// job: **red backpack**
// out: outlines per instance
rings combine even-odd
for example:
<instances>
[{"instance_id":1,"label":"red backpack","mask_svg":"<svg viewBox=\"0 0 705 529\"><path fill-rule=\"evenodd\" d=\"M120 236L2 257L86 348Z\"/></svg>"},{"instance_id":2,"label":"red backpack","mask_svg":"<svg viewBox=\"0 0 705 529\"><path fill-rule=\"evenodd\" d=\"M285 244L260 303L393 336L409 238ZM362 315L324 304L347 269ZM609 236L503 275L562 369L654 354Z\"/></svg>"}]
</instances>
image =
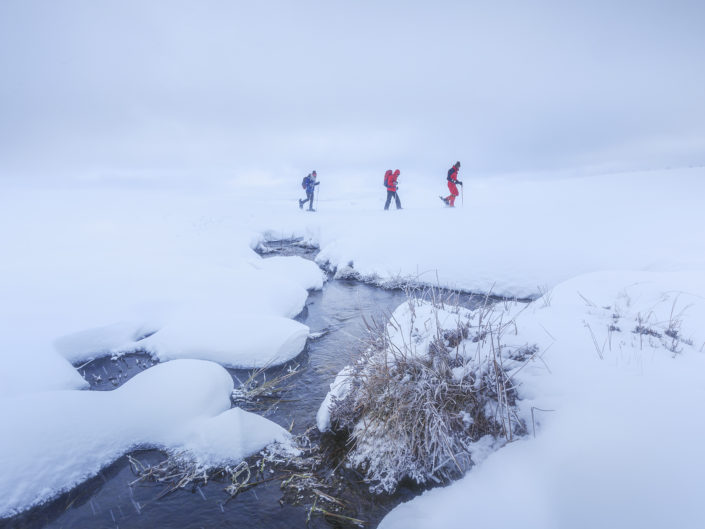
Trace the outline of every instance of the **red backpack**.
<instances>
[{"instance_id":1,"label":"red backpack","mask_svg":"<svg viewBox=\"0 0 705 529\"><path fill-rule=\"evenodd\" d=\"M384 176L383 186L386 188L388 187L388 181L389 177L393 174L391 170L387 170Z\"/></svg>"}]
</instances>

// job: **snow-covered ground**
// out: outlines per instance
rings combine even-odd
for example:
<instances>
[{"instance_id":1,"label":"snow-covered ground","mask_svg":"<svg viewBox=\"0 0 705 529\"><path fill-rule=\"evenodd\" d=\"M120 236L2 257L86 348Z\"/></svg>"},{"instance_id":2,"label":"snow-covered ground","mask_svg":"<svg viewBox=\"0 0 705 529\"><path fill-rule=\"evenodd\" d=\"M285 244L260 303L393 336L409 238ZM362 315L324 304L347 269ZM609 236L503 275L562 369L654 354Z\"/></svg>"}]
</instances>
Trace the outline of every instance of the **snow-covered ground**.
<instances>
[{"instance_id":1,"label":"snow-covered ground","mask_svg":"<svg viewBox=\"0 0 705 529\"><path fill-rule=\"evenodd\" d=\"M277 225L276 214L265 225L282 233L302 231L322 245L318 260L341 268L352 262L355 270L363 276L378 276L382 281L403 277L411 277L430 284L481 292L491 291L498 295L523 297L536 295L562 281L594 270L668 270L673 267L702 269L705 265L703 238L698 229L702 224L701 195L705 169L693 169L562 178L558 175L478 179L460 173L465 185L463 202L458 198L456 210L444 209L437 195L449 193L443 179L401 174L399 192L404 210L382 211L385 191L375 179L367 183L372 193L345 189L346 182L328 183L321 177L318 223L311 223L307 217Z\"/></svg>"},{"instance_id":2,"label":"snow-covered ground","mask_svg":"<svg viewBox=\"0 0 705 529\"><path fill-rule=\"evenodd\" d=\"M521 338L548 348L545 364L521 374L526 405L558 411L542 413L536 436L501 449L457 484L429 493L394 511L382 526L437 526L442 515L449 526L462 526L470 519L496 526L517 525L519 517L531 526L630 525L633 510L639 510L638 524L655 527L667 519L684 528L697 516L697 476L703 469L695 448L705 429L697 405L703 398L703 312L705 249L703 242L705 174L704 168L573 178L549 177L481 178L460 174L466 184L460 208L445 209L437 196L446 192L443 175L400 175L401 211L381 211L385 195L380 174L333 179L319 168L320 194L315 215L297 209L300 176L291 181L239 183L228 189L184 191L155 189L7 189L0 195L0 229L5 253L0 265L0 421L9 426L0 440L0 454L55 469L66 480L44 481L5 463L0 497L15 498L0 509L0 517L71 486L138 444L189 448L193 427L207 435L203 448L239 434L237 412L224 412L227 387L210 397L201 392L204 379L220 380L222 368L185 369L177 375L184 385L193 377L193 407L187 393L164 413L187 405L188 411L163 418L167 439L135 424L112 445L102 434L75 424L83 410L127 417L143 400L127 386L103 396L78 390L87 386L72 364L97 355L146 350L163 361L189 358L232 366L253 366L284 361L301 352L309 329L291 319L304 307L307 289L321 287L323 278L316 266L299 258L260 259L251 249L268 237L301 236L320 245L319 263L382 282L408 277L431 284L519 297L534 296L558 286L522 315ZM674 354L654 336L631 333L638 313L663 335L665 322L682 321L681 336L691 341ZM241 457L276 436L268 423L250 429L228 457ZM32 434L32 425L46 422L53 427L53 437ZM604 335L618 305L622 331ZM154 376L153 392L168 388L168 376ZM63 450L80 434L86 439L76 450ZM212 435L198 423L219 423ZM520 502L512 515L509 496ZM149 377L161 364L136 377ZM12 494L20 482L22 495Z\"/></svg>"},{"instance_id":3,"label":"snow-covered ground","mask_svg":"<svg viewBox=\"0 0 705 529\"><path fill-rule=\"evenodd\" d=\"M536 436L509 444L491 455L459 481L446 488L433 490L394 510L382 521L381 528L467 527L468 521L485 527L576 528L612 527L697 528L705 523L701 505L705 465L699 441L705 433L705 417L700 409L705 397L705 277L704 273L598 272L567 280L516 317L517 335L504 337L508 345L539 344L540 357L517 373L522 413L533 432L532 407L536 423Z\"/></svg>"}]
</instances>

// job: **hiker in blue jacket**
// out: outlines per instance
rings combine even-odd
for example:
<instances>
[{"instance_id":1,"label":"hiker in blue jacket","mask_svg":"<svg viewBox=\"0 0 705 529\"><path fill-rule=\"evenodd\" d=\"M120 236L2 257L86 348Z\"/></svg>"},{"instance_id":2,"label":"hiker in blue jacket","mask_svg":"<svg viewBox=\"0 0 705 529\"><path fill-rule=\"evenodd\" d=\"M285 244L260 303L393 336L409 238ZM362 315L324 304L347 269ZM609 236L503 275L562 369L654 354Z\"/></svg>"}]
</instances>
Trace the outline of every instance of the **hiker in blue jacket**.
<instances>
[{"instance_id":1,"label":"hiker in blue jacket","mask_svg":"<svg viewBox=\"0 0 705 529\"><path fill-rule=\"evenodd\" d=\"M315 170L305 177L302 182L302 188L305 190L307 198L303 200L299 200L299 205L300 209L303 209L303 205L307 202L309 202L308 211L314 211L313 206L315 186L319 185L320 182L316 181L317 175Z\"/></svg>"}]
</instances>

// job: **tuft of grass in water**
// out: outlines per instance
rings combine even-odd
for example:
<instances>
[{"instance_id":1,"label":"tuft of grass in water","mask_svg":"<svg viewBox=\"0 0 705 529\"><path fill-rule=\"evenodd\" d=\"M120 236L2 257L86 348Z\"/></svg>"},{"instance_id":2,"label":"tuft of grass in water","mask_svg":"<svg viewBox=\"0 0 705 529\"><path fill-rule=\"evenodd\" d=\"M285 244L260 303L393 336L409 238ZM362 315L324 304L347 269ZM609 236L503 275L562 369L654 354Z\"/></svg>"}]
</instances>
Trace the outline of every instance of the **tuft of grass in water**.
<instances>
[{"instance_id":1,"label":"tuft of grass in water","mask_svg":"<svg viewBox=\"0 0 705 529\"><path fill-rule=\"evenodd\" d=\"M408 314L412 321L411 329L429 322L414 322L417 309L424 303L432 305L431 319L440 320L440 311L458 314L456 327L443 329L439 324L425 352L415 350L413 331L399 343L390 336L390 328L407 328L392 319L388 326L369 322L367 346L349 373L349 390L340 398L334 398L330 411L333 432L346 432L348 449L345 459L349 466L360 469L374 492L393 492L401 479L410 478L421 484L430 481L438 483L458 477L472 465L472 444L487 435L508 441L527 431L515 411L517 393L504 361L512 363L502 343L502 334L514 326L513 320L503 322L501 310L496 315L492 304L487 302L469 316L458 307L457 302L432 289L424 289L422 296L410 292ZM472 345L476 352L468 355L465 345Z\"/></svg>"},{"instance_id":2,"label":"tuft of grass in water","mask_svg":"<svg viewBox=\"0 0 705 529\"><path fill-rule=\"evenodd\" d=\"M164 461L154 465L145 464L131 455L127 455L132 471L138 476L128 485L132 487L144 482L153 482L164 486L153 499L135 508L141 509L171 493L181 489L195 491L203 495L201 488L209 483L220 483L225 494L220 504L222 508L241 493L268 482L279 481L282 494L281 504L302 505L307 509L309 518L313 515L321 515L331 520L363 526L368 522L359 518L359 505L343 498L350 495L347 481L325 467L323 460L324 456L316 439L318 431L313 427L302 434L292 438L290 448L275 444L269 446L255 456L250 457L233 466L217 467L203 467L184 452L171 453Z\"/></svg>"},{"instance_id":3,"label":"tuft of grass in water","mask_svg":"<svg viewBox=\"0 0 705 529\"><path fill-rule=\"evenodd\" d=\"M286 392L293 388L292 378L299 374L301 367L299 364L293 364L269 379L267 373L268 366L252 370L245 381L240 381L240 386L234 389L231 395L231 399L234 404L238 405L268 402L266 410L273 408L280 402Z\"/></svg>"}]
</instances>

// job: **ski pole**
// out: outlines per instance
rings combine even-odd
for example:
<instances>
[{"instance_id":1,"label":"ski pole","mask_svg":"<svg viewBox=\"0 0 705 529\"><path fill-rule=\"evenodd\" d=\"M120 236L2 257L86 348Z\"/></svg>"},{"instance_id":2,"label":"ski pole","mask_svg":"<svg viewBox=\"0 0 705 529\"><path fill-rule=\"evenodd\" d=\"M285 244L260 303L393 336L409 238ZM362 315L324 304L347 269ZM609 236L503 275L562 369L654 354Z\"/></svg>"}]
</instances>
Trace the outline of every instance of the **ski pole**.
<instances>
[{"instance_id":1,"label":"ski pole","mask_svg":"<svg viewBox=\"0 0 705 529\"><path fill-rule=\"evenodd\" d=\"M465 186L461 185L461 206L464 206L464 187Z\"/></svg>"},{"instance_id":2,"label":"ski pole","mask_svg":"<svg viewBox=\"0 0 705 529\"><path fill-rule=\"evenodd\" d=\"M318 191L316 194L316 205L315 209L318 210L319 197L320 193L320 187Z\"/></svg>"}]
</instances>

